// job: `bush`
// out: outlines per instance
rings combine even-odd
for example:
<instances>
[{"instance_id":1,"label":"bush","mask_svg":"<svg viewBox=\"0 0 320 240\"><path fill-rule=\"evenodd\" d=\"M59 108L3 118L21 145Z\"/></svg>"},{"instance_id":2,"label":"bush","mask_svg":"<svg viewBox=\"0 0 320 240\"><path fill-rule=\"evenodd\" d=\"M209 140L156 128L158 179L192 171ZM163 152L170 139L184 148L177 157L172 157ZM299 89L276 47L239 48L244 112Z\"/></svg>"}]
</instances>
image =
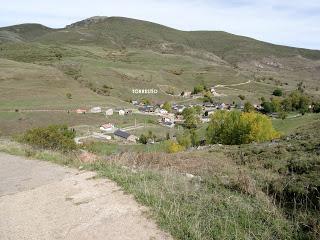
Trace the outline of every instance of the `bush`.
<instances>
[{"instance_id":1,"label":"bush","mask_svg":"<svg viewBox=\"0 0 320 240\"><path fill-rule=\"evenodd\" d=\"M313 107L313 112L316 113L320 113L320 102L316 103L315 103Z\"/></svg>"},{"instance_id":2,"label":"bush","mask_svg":"<svg viewBox=\"0 0 320 240\"><path fill-rule=\"evenodd\" d=\"M282 96L283 94L282 90L280 89L276 89L273 91L273 95L276 96Z\"/></svg>"},{"instance_id":3,"label":"bush","mask_svg":"<svg viewBox=\"0 0 320 240\"><path fill-rule=\"evenodd\" d=\"M141 134L139 138L139 142L143 144L147 144L148 140L148 138L143 134Z\"/></svg>"},{"instance_id":4,"label":"bush","mask_svg":"<svg viewBox=\"0 0 320 240\"><path fill-rule=\"evenodd\" d=\"M189 132L187 131L185 131L183 135L181 135L177 136L177 141L179 144L180 145L186 148L188 148L192 145L191 141L191 137Z\"/></svg>"},{"instance_id":5,"label":"bush","mask_svg":"<svg viewBox=\"0 0 320 240\"><path fill-rule=\"evenodd\" d=\"M193 92L191 93L196 94L203 92L205 90L205 86L204 86L200 84L200 85L195 86Z\"/></svg>"},{"instance_id":6,"label":"bush","mask_svg":"<svg viewBox=\"0 0 320 240\"><path fill-rule=\"evenodd\" d=\"M71 130L70 131L66 125L53 125L43 128L36 128L28 130L22 137L21 140L26 143L32 146L41 148L46 149L55 150L59 150L64 152L68 152L76 149L77 147L75 141L74 143L75 132Z\"/></svg>"},{"instance_id":7,"label":"bush","mask_svg":"<svg viewBox=\"0 0 320 240\"><path fill-rule=\"evenodd\" d=\"M72 94L70 93L66 93L66 97L69 99L72 99Z\"/></svg>"},{"instance_id":8,"label":"bush","mask_svg":"<svg viewBox=\"0 0 320 240\"><path fill-rule=\"evenodd\" d=\"M243 95L240 95L238 96L241 101L242 99L242 101L246 99L247 98Z\"/></svg>"},{"instance_id":9,"label":"bush","mask_svg":"<svg viewBox=\"0 0 320 240\"><path fill-rule=\"evenodd\" d=\"M263 108L262 112L267 114L270 113L274 112L275 110L275 108L272 102L268 102L266 101L262 103L261 106Z\"/></svg>"},{"instance_id":10,"label":"bush","mask_svg":"<svg viewBox=\"0 0 320 240\"><path fill-rule=\"evenodd\" d=\"M246 102L244 105L244 110L242 111L247 112L254 112L255 110L254 106L249 102Z\"/></svg>"},{"instance_id":11,"label":"bush","mask_svg":"<svg viewBox=\"0 0 320 240\"><path fill-rule=\"evenodd\" d=\"M218 111L213 115L211 120L207 129L207 138L208 142L214 144L218 143L230 145L243 144L254 142L261 142L271 140L275 138L279 137L279 133L274 130L271 120L266 116L261 114L252 112L250 113L243 113L236 111L226 112L228 111Z\"/></svg>"},{"instance_id":12,"label":"bush","mask_svg":"<svg viewBox=\"0 0 320 240\"><path fill-rule=\"evenodd\" d=\"M162 108L167 111L170 112L172 111L172 106L170 102L166 102L164 103Z\"/></svg>"},{"instance_id":13,"label":"bush","mask_svg":"<svg viewBox=\"0 0 320 240\"><path fill-rule=\"evenodd\" d=\"M168 153L175 153L180 152L184 150L185 150L185 148L176 142L174 141L169 140L168 142L167 140L167 145L166 149Z\"/></svg>"}]
</instances>

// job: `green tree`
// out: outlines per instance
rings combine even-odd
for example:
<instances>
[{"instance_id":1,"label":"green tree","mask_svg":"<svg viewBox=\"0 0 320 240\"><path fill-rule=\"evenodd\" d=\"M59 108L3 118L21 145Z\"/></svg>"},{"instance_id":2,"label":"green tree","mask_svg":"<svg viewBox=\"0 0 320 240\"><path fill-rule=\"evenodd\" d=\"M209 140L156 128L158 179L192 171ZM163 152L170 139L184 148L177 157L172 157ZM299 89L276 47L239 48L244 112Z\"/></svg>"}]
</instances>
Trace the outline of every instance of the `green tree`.
<instances>
[{"instance_id":1,"label":"green tree","mask_svg":"<svg viewBox=\"0 0 320 240\"><path fill-rule=\"evenodd\" d=\"M184 127L185 127L189 129L196 128L197 126L200 122L200 120L196 113L196 110L193 108L185 108L182 113L182 115L184 119Z\"/></svg>"},{"instance_id":2,"label":"green tree","mask_svg":"<svg viewBox=\"0 0 320 240\"><path fill-rule=\"evenodd\" d=\"M265 102L262 103L261 106L263 108L263 112L267 114L269 113L273 113L275 110L273 104L270 102L265 101Z\"/></svg>"},{"instance_id":3,"label":"green tree","mask_svg":"<svg viewBox=\"0 0 320 240\"><path fill-rule=\"evenodd\" d=\"M278 88L279 89L275 89L273 92L273 95L276 96L282 96L283 94L282 90Z\"/></svg>"},{"instance_id":4,"label":"green tree","mask_svg":"<svg viewBox=\"0 0 320 240\"><path fill-rule=\"evenodd\" d=\"M196 114L201 115L202 113L202 107L198 105L196 106L194 106L194 107Z\"/></svg>"},{"instance_id":5,"label":"green tree","mask_svg":"<svg viewBox=\"0 0 320 240\"><path fill-rule=\"evenodd\" d=\"M199 84L200 85L195 86L193 90L193 94L197 94L203 92L205 88L203 85Z\"/></svg>"},{"instance_id":6,"label":"green tree","mask_svg":"<svg viewBox=\"0 0 320 240\"><path fill-rule=\"evenodd\" d=\"M316 113L320 113L320 102L316 102L318 103L314 103L313 108L313 112Z\"/></svg>"},{"instance_id":7,"label":"green tree","mask_svg":"<svg viewBox=\"0 0 320 240\"><path fill-rule=\"evenodd\" d=\"M245 96L243 95L238 95L239 99L243 101L244 99L245 101Z\"/></svg>"},{"instance_id":8,"label":"green tree","mask_svg":"<svg viewBox=\"0 0 320 240\"><path fill-rule=\"evenodd\" d=\"M255 109L253 105L248 101L244 104L244 110L242 111L247 112L251 112L255 111Z\"/></svg>"},{"instance_id":9,"label":"green tree","mask_svg":"<svg viewBox=\"0 0 320 240\"><path fill-rule=\"evenodd\" d=\"M194 147L196 147L200 145L200 140L199 136L196 131L192 130L191 129L190 135L191 141L191 145Z\"/></svg>"},{"instance_id":10,"label":"green tree","mask_svg":"<svg viewBox=\"0 0 320 240\"><path fill-rule=\"evenodd\" d=\"M179 144L180 145L186 148L189 148L190 147L192 143L191 142L191 137L189 131L185 131L182 135L178 135L177 137L177 141Z\"/></svg>"},{"instance_id":11,"label":"green tree","mask_svg":"<svg viewBox=\"0 0 320 240\"><path fill-rule=\"evenodd\" d=\"M162 108L169 112L173 111L172 110L172 106L170 102L166 102L164 103Z\"/></svg>"},{"instance_id":12,"label":"green tree","mask_svg":"<svg viewBox=\"0 0 320 240\"><path fill-rule=\"evenodd\" d=\"M212 117L206 132L207 142L215 144L216 143L220 143L229 145L244 144L249 143L254 141L258 142L267 141L280 136L274 129L271 121L267 116L254 112L247 113L243 113L236 111L217 111Z\"/></svg>"}]
</instances>

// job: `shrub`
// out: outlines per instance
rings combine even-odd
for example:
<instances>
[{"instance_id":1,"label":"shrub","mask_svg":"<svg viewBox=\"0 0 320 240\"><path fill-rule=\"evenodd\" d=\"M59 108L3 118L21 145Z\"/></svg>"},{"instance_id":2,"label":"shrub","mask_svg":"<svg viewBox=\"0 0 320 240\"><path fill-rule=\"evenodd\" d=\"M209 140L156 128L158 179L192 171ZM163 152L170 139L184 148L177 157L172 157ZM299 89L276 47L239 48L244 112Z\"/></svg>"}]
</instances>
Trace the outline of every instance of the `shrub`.
<instances>
[{"instance_id":1,"label":"shrub","mask_svg":"<svg viewBox=\"0 0 320 240\"><path fill-rule=\"evenodd\" d=\"M193 92L191 93L196 94L203 92L205 90L205 86L204 86L200 84L200 85L195 86Z\"/></svg>"},{"instance_id":2,"label":"shrub","mask_svg":"<svg viewBox=\"0 0 320 240\"><path fill-rule=\"evenodd\" d=\"M280 89L276 89L273 91L273 95L276 96L282 96L283 94L282 90Z\"/></svg>"},{"instance_id":3,"label":"shrub","mask_svg":"<svg viewBox=\"0 0 320 240\"><path fill-rule=\"evenodd\" d=\"M139 142L143 144L147 144L148 140L146 136L143 134L141 134L139 138Z\"/></svg>"},{"instance_id":4,"label":"shrub","mask_svg":"<svg viewBox=\"0 0 320 240\"><path fill-rule=\"evenodd\" d=\"M66 93L66 97L69 99L72 99L72 94L70 93Z\"/></svg>"},{"instance_id":5,"label":"shrub","mask_svg":"<svg viewBox=\"0 0 320 240\"><path fill-rule=\"evenodd\" d=\"M320 102L316 103L315 103L313 107L313 112L316 113L320 113Z\"/></svg>"},{"instance_id":6,"label":"shrub","mask_svg":"<svg viewBox=\"0 0 320 240\"><path fill-rule=\"evenodd\" d=\"M174 141L169 140L168 142L167 140L167 146L166 148L168 153L175 153L183 151L185 148L176 142Z\"/></svg>"},{"instance_id":7,"label":"shrub","mask_svg":"<svg viewBox=\"0 0 320 240\"><path fill-rule=\"evenodd\" d=\"M239 99L243 101L244 99L245 101L245 97L246 96L242 95L237 96L239 97Z\"/></svg>"},{"instance_id":8,"label":"shrub","mask_svg":"<svg viewBox=\"0 0 320 240\"><path fill-rule=\"evenodd\" d=\"M249 102L246 102L244 105L244 112L251 112L255 111L255 109L253 105Z\"/></svg>"},{"instance_id":9,"label":"shrub","mask_svg":"<svg viewBox=\"0 0 320 240\"><path fill-rule=\"evenodd\" d=\"M167 111L170 112L171 112L172 108L172 106L170 102L166 102L164 103L162 108Z\"/></svg>"},{"instance_id":10,"label":"shrub","mask_svg":"<svg viewBox=\"0 0 320 240\"><path fill-rule=\"evenodd\" d=\"M189 132L186 131L186 132L183 133L185 134L177 136L177 140L179 144L180 145L186 148L188 148L192 145L191 141L191 137Z\"/></svg>"},{"instance_id":11,"label":"shrub","mask_svg":"<svg viewBox=\"0 0 320 240\"><path fill-rule=\"evenodd\" d=\"M71 130L70 131L66 125L52 125L47 127L41 128L36 128L28 130L22 137L21 140L26 143L30 144L31 146L38 147L45 149L58 150L65 152L71 151L77 148L75 141L74 143L75 132Z\"/></svg>"},{"instance_id":12,"label":"shrub","mask_svg":"<svg viewBox=\"0 0 320 240\"><path fill-rule=\"evenodd\" d=\"M263 108L262 112L265 113L271 113L275 111L275 110L274 106L272 102L268 102L266 101L262 103L261 106Z\"/></svg>"}]
</instances>

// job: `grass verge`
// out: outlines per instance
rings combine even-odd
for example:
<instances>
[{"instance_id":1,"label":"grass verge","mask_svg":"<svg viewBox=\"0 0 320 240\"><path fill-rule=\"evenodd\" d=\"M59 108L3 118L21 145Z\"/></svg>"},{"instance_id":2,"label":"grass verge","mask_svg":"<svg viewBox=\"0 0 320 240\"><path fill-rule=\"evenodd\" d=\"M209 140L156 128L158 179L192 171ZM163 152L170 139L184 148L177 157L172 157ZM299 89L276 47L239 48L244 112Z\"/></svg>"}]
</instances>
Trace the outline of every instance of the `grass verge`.
<instances>
[{"instance_id":1,"label":"grass verge","mask_svg":"<svg viewBox=\"0 0 320 240\"><path fill-rule=\"evenodd\" d=\"M277 208L271 204L263 194L252 195L240 192L224 186L214 175L204 175L199 178L191 178L171 170L158 171L144 168L134 169L126 167L115 161L106 162L101 160L91 164L80 163L74 155L65 155L57 152L36 150L28 146L5 140L0 140L0 151L22 156L30 157L75 167L83 166L87 170L96 171L100 177L105 177L115 181L128 193L133 194L138 202L150 208L153 216L161 228L169 232L175 239L289 239L293 238L291 225Z\"/></svg>"}]
</instances>

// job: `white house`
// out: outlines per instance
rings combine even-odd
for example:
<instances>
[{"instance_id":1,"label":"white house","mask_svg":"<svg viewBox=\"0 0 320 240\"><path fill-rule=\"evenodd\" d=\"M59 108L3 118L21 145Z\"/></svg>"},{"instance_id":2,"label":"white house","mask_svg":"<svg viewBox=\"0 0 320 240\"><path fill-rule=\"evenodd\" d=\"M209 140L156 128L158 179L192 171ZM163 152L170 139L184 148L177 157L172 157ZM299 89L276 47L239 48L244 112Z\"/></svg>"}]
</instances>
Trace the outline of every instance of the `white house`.
<instances>
[{"instance_id":1,"label":"white house","mask_svg":"<svg viewBox=\"0 0 320 240\"><path fill-rule=\"evenodd\" d=\"M125 115L125 111L123 110L119 110L119 112L118 112L120 116L124 116Z\"/></svg>"},{"instance_id":2,"label":"white house","mask_svg":"<svg viewBox=\"0 0 320 240\"><path fill-rule=\"evenodd\" d=\"M85 114L87 111L84 109L78 109L77 108L76 113L81 114Z\"/></svg>"},{"instance_id":3,"label":"white house","mask_svg":"<svg viewBox=\"0 0 320 240\"><path fill-rule=\"evenodd\" d=\"M113 124L109 123L107 124L105 124L100 127L100 130L103 131L109 132L113 131L115 127L114 126Z\"/></svg>"},{"instance_id":4,"label":"white house","mask_svg":"<svg viewBox=\"0 0 320 240\"><path fill-rule=\"evenodd\" d=\"M94 107L90 109L90 112L93 113L101 113L102 111L101 107Z\"/></svg>"},{"instance_id":5,"label":"white house","mask_svg":"<svg viewBox=\"0 0 320 240\"><path fill-rule=\"evenodd\" d=\"M105 115L108 116L112 116L114 112L113 109L108 109L107 111L106 109Z\"/></svg>"},{"instance_id":6,"label":"white house","mask_svg":"<svg viewBox=\"0 0 320 240\"><path fill-rule=\"evenodd\" d=\"M162 114L168 114L168 111L164 109L159 109L159 113Z\"/></svg>"}]
</instances>

